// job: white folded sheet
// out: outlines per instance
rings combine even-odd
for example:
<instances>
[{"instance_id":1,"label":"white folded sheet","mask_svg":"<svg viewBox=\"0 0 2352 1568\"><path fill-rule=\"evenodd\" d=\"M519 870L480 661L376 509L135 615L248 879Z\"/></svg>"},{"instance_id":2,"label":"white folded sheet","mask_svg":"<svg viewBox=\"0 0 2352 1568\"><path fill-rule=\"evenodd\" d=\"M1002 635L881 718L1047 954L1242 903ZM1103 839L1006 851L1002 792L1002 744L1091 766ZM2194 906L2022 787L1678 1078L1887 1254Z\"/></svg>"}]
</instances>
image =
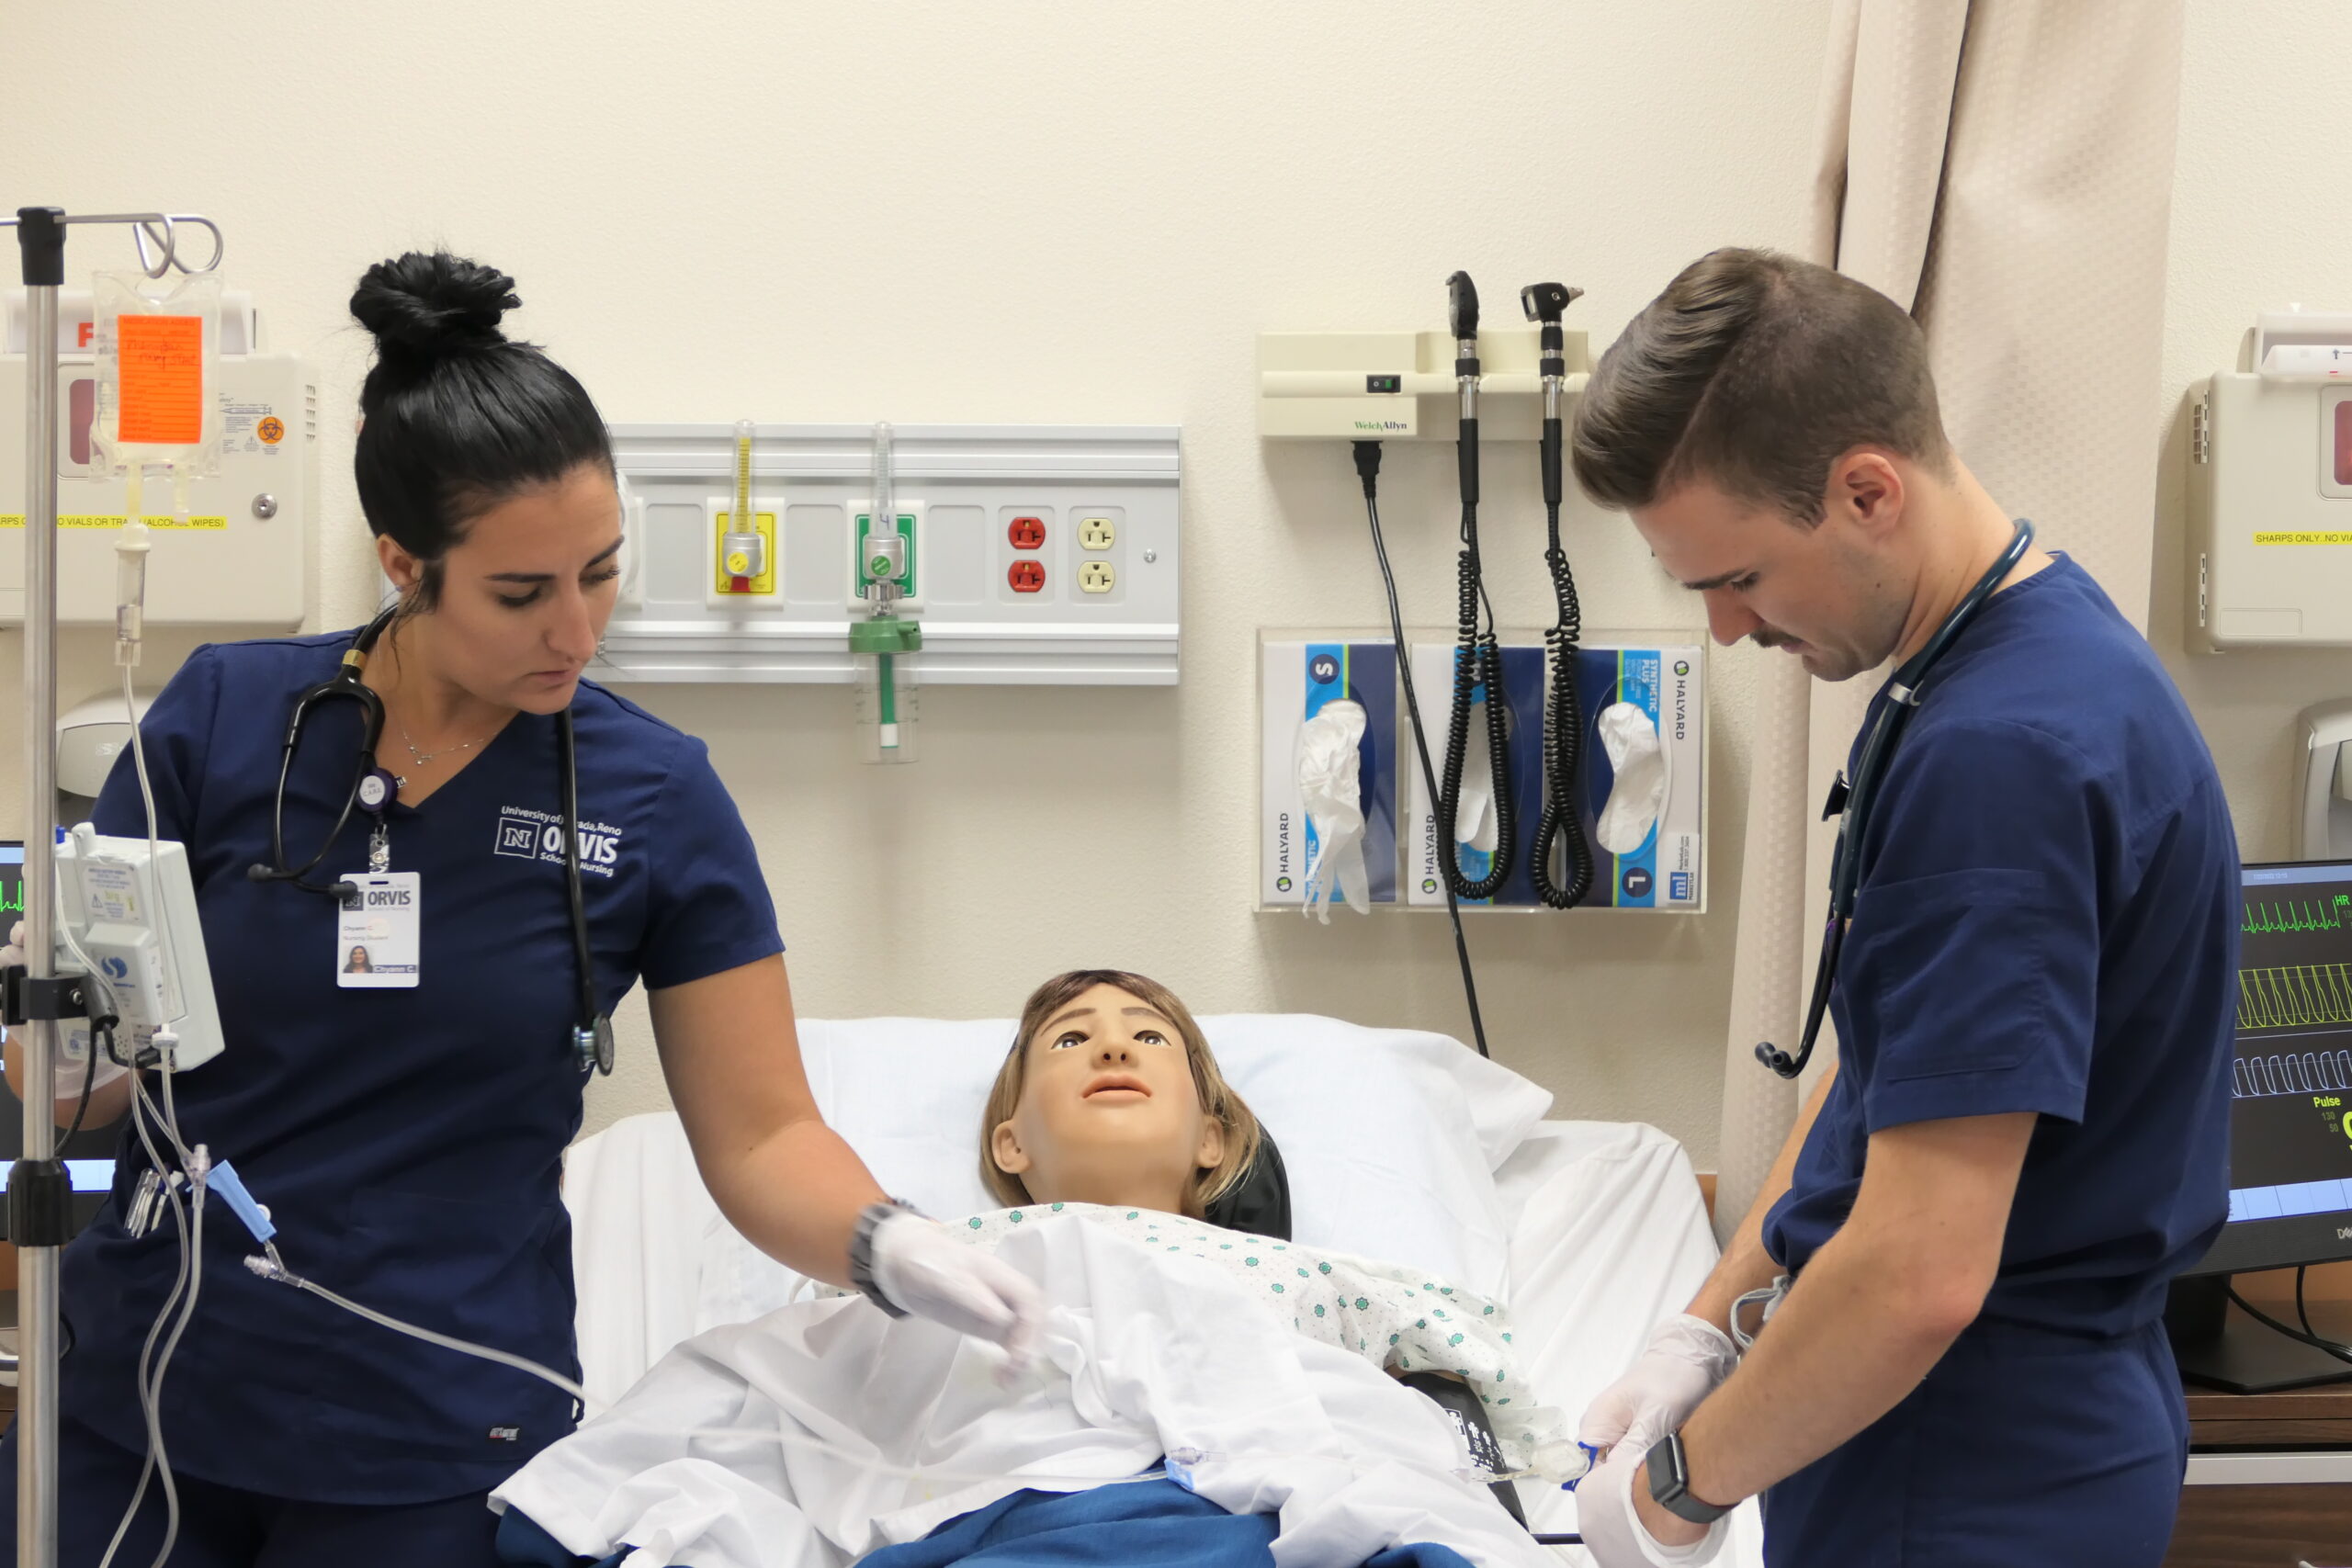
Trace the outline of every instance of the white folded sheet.
<instances>
[{"instance_id":1,"label":"white folded sheet","mask_svg":"<svg viewBox=\"0 0 2352 1568\"><path fill-rule=\"evenodd\" d=\"M999 1255L1038 1281L1052 1309L1046 1362L1012 1390L1000 1386L1001 1355L918 1319L891 1320L862 1300L808 1302L695 1337L667 1356L614 1408L540 1455L494 1494L493 1506L519 1507L571 1551L597 1557L632 1543L628 1568L835 1568L876 1545L921 1538L943 1522L1025 1487L1060 1492L1136 1475L1169 1455L1201 1456L1186 1467L1193 1489L1231 1511L1279 1513L1279 1568L1342 1568L1394 1545L1424 1540L1452 1547L1483 1568L1544 1568L1553 1562L1473 1479L1462 1442L1437 1406L1359 1358L1292 1334L1221 1272L1183 1257L1150 1253L1117 1234L1063 1216L1042 1221L1006 1241ZM932 1472L917 1481L862 1467L857 1454ZM842 1451L785 1446L763 1433L820 1437Z\"/></svg>"}]
</instances>

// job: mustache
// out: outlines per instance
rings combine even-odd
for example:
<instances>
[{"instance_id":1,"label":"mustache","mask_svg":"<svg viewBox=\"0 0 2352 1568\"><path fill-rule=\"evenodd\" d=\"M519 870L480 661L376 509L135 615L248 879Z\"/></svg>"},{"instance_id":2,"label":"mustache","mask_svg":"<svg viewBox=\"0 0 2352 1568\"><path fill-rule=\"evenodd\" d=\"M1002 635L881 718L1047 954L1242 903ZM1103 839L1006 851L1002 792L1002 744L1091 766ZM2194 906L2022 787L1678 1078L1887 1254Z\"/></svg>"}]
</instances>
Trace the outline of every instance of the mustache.
<instances>
[{"instance_id":1,"label":"mustache","mask_svg":"<svg viewBox=\"0 0 2352 1568\"><path fill-rule=\"evenodd\" d=\"M1775 649L1789 647L1803 640L1770 628L1761 628L1751 635L1750 640L1761 649Z\"/></svg>"}]
</instances>

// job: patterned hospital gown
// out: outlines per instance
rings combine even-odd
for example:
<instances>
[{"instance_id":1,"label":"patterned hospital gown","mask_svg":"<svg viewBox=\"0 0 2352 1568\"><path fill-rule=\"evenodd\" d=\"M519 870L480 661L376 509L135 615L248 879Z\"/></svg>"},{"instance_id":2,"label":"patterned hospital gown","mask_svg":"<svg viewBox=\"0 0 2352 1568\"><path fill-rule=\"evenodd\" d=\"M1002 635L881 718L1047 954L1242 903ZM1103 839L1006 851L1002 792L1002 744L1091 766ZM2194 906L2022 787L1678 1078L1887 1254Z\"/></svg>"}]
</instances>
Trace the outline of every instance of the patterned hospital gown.
<instances>
[{"instance_id":1,"label":"patterned hospital gown","mask_svg":"<svg viewBox=\"0 0 2352 1568\"><path fill-rule=\"evenodd\" d=\"M1354 1353L1392 1372L1434 1371L1453 1374L1479 1393L1509 1471L1572 1472L1583 1468L1578 1450L1562 1440L1563 1414L1535 1402L1521 1369L1505 1308L1409 1267L1239 1233L1168 1213L1071 1202L1032 1205L974 1216L949 1225L961 1239L990 1250L1024 1224L1064 1214L1110 1228L1149 1250L1186 1256L1223 1269L1296 1331L1325 1344Z\"/></svg>"}]
</instances>

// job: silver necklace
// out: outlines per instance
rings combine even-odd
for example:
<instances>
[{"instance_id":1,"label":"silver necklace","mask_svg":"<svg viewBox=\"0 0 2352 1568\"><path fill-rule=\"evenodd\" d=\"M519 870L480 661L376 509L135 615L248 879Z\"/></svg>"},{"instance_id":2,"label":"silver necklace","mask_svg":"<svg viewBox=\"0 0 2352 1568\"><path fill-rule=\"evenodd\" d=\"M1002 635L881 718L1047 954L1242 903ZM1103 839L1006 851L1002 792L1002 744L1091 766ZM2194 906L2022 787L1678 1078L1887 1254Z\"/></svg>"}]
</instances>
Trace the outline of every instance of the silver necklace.
<instances>
[{"instance_id":1,"label":"silver necklace","mask_svg":"<svg viewBox=\"0 0 2352 1568\"><path fill-rule=\"evenodd\" d=\"M411 754L413 765L422 769L439 757L458 754L481 745L491 737L487 735L457 745L447 746L435 752L425 752L417 746L402 723L395 716L395 723L399 727L404 744ZM404 787L405 781L397 781Z\"/></svg>"}]
</instances>

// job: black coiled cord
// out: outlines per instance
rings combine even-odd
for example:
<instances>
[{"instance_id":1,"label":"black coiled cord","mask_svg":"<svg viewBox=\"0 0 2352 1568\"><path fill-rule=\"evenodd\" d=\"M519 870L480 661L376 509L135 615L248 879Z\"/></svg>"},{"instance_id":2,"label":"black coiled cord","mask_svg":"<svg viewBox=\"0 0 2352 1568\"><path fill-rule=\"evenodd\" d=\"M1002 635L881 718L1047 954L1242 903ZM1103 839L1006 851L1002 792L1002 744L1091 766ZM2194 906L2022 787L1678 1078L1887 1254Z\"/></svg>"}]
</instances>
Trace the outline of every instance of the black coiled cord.
<instances>
[{"instance_id":1,"label":"black coiled cord","mask_svg":"<svg viewBox=\"0 0 2352 1568\"><path fill-rule=\"evenodd\" d=\"M1549 907L1565 910L1579 904L1591 888L1596 863L1581 820L1582 713L1577 678L1581 630L1580 604L1569 563L1561 544L1558 500L1547 497L1548 546L1545 558L1557 602L1557 620L1544 635L1550 666L1543 741L1545 794L1531 852L1531 874L1537 896ZM1555 884L1550 872L1554 846L1565 837L1566 886ZM1557 429L1545 430L1546 445L1558 441Z\"/></svg>"},{"instance_id":2,"label":"black coiled cord","mask_svg":"<svg viewBox=\"0 0 2352 1568\"><path fill-rule=\"evenodd\" d=\"M1439 829L1445 837L1440 870L1454 897L1478 901L1494 897L1509 876L1517 813L1509 769L1507 698L1498 641L1491 624L1481 628L1480 606L1483 591L1476 532L1478 423L1474 419L1462 421L1460 457L1463 509L1458 574L1458 649L1441 798ZM1474 881L1462 871L1456 832L1461 782L1470 739L1471 710L1476 691L1483 682L1487 694L1487 740L1492 777L1498 841L1487 876Z\"/></svg>"}]
</instances>

